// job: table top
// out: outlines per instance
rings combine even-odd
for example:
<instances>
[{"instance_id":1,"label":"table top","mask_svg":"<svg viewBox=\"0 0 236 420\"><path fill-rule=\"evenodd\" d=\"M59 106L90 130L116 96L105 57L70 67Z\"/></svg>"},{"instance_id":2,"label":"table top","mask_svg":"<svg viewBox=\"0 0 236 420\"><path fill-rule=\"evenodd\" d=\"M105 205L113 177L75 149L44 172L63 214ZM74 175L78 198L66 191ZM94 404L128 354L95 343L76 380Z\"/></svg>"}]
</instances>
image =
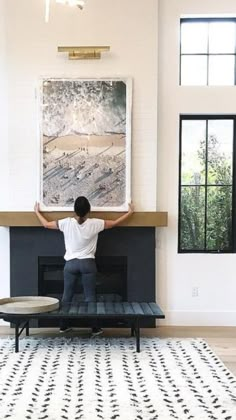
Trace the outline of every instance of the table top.
<instances>
[{"instance_id":1,"label":"table top","mask_svg":"<svg viewBox=\"0 0 236 420\"><path fill-rule=\"evenodd\" d=\"M4 298L0 299L0 312L10 314L26 314L39 313L48 312L56 310L60 307L60 301L56 298L45 296L18 296L16 297L12 297Z\"/></svg>"}]
</instances>

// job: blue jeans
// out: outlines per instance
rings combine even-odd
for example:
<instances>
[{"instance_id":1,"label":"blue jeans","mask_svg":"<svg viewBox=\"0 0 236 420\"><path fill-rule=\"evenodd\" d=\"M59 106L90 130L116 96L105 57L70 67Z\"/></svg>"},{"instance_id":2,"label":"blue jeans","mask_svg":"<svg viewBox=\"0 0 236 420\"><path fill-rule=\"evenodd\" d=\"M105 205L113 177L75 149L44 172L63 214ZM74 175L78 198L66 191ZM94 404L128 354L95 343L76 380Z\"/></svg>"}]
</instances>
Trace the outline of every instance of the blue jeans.
<instances>
[{"instance_id":1,"label":"blue jeans","mask_svg":"<svg viewBox=\"0 0 236 420\"><path fill-rule=\"evenodd\" d=\"M64 307L70 304L73 298L75 290L76 283L78 280L78 276L81 275L83 290L84 294L85 302L96 302L96 276L97 270L95 261L92 257L87 259L74 259L67 261L64 267L64 290L62 298L62 303ZM60 328L64 328L68 327L68 321L64 320L60 320Z\"/></svg>"},{"instance_id":2,"label":"blue jeans","mask_svg":"<svg viewBox=\"0 0 236 420\"><path fill-rule=\"evenodd\" d=\"M97 270L95 261L93 258L81 259L76 259L78 258L67 261L64 267L64 290L62 300L63 303L70 303L73 298L76 284L79 274L81 275L83 290L84 294L85 302L96 302L96 276Z\"/></svg>"}]
</instances>

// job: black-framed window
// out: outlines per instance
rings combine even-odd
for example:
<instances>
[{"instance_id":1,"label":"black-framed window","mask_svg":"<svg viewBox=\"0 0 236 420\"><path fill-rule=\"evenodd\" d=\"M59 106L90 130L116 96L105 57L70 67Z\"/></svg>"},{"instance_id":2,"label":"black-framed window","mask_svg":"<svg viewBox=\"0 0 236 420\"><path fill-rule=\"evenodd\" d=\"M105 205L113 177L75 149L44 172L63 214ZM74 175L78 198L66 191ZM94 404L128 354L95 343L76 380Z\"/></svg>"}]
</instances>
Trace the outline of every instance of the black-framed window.
<instances>
[{"instance_id":1,"label":"black-framed window","mask_svg":"<svg viewBox=\"0 0 236 420\"><path fill-rule=\"evenodd\" d=\"M234 237L234 210L235 182L234 178L235 168L234 152L235 148L236 115L219 116L209 115L181 115L180 120L180 148L179 171L179 223L178 252L235 252Z\"/></svg>"},{"instance_id":2,"label":"black-framed window","mask_svg":"<svg viewBox=\"0 0 236 420\"><path fill-rule=\"evenodd\" d=\"M225 86L231 86L236 84L236 78L235 74L236 64L236 18L185 18L180 20L180 85L185 85L200 86L209 85L214 86L218 85Z\"/></svg>"}]
</instances>

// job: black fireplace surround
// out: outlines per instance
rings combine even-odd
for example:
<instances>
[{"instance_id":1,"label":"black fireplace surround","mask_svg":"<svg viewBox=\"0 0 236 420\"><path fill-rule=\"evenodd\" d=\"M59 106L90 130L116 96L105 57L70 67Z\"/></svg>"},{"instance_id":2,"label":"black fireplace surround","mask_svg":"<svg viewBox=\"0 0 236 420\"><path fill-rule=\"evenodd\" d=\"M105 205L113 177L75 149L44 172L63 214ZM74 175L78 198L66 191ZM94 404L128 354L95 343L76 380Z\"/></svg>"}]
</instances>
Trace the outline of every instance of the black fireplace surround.
<instances>
[{"instance_id":1,"label":"black fireplace surround","mask_svg":"<svg viewBox=\"0 0 236 420\"><path fill-rule=\"evenodd\" d=\"M141 302L155 302L155 228L149 227L119 227L101 232L99 236L96 257L98 270L97 283L97 295L99 300L106 300L108 295L114 294L114 300L123 300ZM63 256L65 251L64 246L63 234L59 231L49 230L39 227L10 227L10 288L11 296L38 295L61 296L63 288L63 267L64 263ZM76 300L81 298L82 288L78 281ZM46 323L38 326L54 326L51 321ZM153 322L146 322L145 326L154 326ZM119 324L113 325L109 324L103 326L119 326ZM87 326L86 324L80 323L80 326Z\"/></svg>"}]
</instances>

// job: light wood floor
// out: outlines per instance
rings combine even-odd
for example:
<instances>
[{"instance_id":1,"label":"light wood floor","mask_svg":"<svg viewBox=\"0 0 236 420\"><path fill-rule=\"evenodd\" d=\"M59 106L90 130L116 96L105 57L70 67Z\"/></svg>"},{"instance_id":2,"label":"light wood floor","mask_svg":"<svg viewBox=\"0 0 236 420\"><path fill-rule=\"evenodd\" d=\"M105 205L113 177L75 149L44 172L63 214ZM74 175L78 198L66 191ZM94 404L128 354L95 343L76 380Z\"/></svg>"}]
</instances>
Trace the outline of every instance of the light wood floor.
<instances>
[{"instance_id":1,"label":"light wood floor","mask_svg":"<svg viewBox=\"0 0 236 420\"><path fill-rule=\"evenodd\" d=\"M156 327L158 328L146 329L141 329L141 336L147 336L154 337L152 336L165 337L176 337L181 338L185 337L194 338L204 338L213 350L236 377L236 327ZM58 336L59 334L58 329L54 329L50 328L46 329L36 329L32 328L30 331L30 335L37 336ZM129 336L131 331L127 329L104 329L104 336ZM0 325L0 336L14 335L14 329ZM84 335L88 334L88 330L84 329L75 330L69 335Z\"/></svg>"}]
</instances>

